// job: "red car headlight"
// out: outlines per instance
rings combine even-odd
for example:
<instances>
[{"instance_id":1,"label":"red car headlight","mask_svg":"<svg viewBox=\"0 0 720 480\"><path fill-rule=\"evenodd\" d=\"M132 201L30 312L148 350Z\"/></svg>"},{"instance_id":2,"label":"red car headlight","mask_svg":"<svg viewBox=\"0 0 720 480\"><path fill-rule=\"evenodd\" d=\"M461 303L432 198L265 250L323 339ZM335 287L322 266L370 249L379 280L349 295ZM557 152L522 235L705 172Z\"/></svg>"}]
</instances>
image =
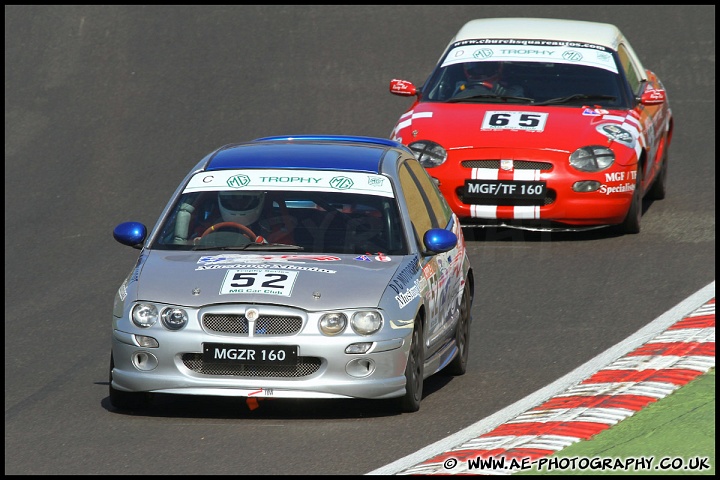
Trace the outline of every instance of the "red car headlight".
<instances>
[{"instance_id":1,"label":"red car headlight","mask_svg":"<svg viewBox=\"0 0 720 480\"><path fill-rule=\"evenodd\" d=\"M422 140L411 143L408 146L413 152L416 158L424 168L430 168L438 166L444 163L447 158L447 151L440 145L434 142Z\"/></svg>"},{"instance_id":2,"label":"red car headlight","mask_svg":"<svg viewBox=\"0 0 720 480\"><path fill-rule=\"evenodd\" d=\"M580 171L587 172L595 172L603 170L610 167L614 163L615 157L614 152L609 148L602 146L586 146L578 149L570 155L569 160L571 166Z\"/></svg>"}]
</instances>

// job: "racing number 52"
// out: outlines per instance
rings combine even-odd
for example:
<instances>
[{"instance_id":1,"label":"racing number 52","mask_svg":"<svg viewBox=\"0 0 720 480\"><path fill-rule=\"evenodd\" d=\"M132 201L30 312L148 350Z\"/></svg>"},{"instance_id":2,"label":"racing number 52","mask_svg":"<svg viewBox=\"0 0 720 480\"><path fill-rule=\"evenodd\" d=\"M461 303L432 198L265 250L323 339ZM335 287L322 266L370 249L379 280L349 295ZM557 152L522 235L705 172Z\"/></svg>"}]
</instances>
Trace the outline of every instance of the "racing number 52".
<instances>
[{"instance_id":1,"label":"racing number 52","mask_svg":"<svg viewBox=\"0 0 720 480\"><path fill-rule=\"evenodd\" d=\"M238 272L234 274L231 284L230 285L234 288L244 288L253 286L256 281L256 277L261 274L257 272ZM282 282L288 279L288 275L280 273L268 273L262 273L264 279L261 284L261 287L268 288L282 289L283 287Z\"/></svg>"}]
</instances>

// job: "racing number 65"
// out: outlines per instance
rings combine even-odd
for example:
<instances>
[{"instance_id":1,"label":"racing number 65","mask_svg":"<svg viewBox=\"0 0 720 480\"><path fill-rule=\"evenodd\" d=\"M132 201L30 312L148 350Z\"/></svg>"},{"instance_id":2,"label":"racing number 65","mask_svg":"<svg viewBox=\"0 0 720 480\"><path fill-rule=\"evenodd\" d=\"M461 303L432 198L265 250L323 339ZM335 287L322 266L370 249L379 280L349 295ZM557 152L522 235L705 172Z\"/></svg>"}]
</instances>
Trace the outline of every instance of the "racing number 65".
<instances>
[{"instance_id":1,"label":"racing number 65","mask_svg":"<svg viewBox=\"0 0 720 480\"><path fill-rule=\"evenodd\" d=\"M525 112L492 111L487 113L484 119L482 129L505 129L522 130L543 131L547 117L547 113Z\"/></svg>"}]
</instances>

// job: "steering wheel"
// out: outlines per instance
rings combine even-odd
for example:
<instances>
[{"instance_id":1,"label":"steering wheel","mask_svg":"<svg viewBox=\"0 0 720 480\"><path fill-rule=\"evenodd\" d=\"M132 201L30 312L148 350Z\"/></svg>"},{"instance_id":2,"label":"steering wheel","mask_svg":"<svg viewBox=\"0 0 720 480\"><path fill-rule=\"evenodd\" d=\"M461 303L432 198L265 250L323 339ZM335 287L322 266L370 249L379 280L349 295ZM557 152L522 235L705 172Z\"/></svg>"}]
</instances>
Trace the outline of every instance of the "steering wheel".
<instances>
[{"instance_id":1,"label":"steering wheel","mask_svg":"<svg viewBox=\"0 0 720 480\"><path fill-rule=\"evenodd\" d=\"M242 234L248 238L253 242L257 240L257 235L248 227L239 223L233 222L221 222L207 228L198 238L200 239L213 232L223 228L234 228L238 230Z\"/></svg>"},{"instance_id":2,"label":"steering wheel","mask_svg":"<svg viewBox=\"0 0 720 480\"><path fill-rule=\"evenodd\" d=\"M495 85L492 83L488 81L472 81L474 82L469 82L467 86L469 87L476 86L481 86L486 88L492 91Z\"/></svg>"},{"instance_id":3,"label":"steering wheel","mask_svg":"<svg viewBox=\"0 0 720 480\"><path fill-rule=\"evenodd\" d=\"M495 85L491 82L487 81L471 81L469 82L461 82L456 88L452 96L454 97L462 93L462 92L469 91L476 87L483 87L493 93Z\"/></svg>"}]
</instances>

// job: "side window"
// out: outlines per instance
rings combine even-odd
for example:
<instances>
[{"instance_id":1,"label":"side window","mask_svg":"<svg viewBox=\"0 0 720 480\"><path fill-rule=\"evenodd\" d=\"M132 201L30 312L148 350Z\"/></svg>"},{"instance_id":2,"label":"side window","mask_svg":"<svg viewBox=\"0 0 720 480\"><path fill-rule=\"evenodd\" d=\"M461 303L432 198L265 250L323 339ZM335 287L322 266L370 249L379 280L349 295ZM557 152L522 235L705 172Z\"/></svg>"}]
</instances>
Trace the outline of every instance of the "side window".
<instances>
[{"instance_id":1,"label":"side window","mask_svg":"<svg viewBox=\"0 0 720 480\"><path fill-rule=\"evenodd\" d=\"M416 242L420 247L422 244L422 234L433 226L433 222L430 216L430 211L427 207L423 195L408 168L404 164L400 166L399 175L400 182L406 202L410 217L410 219L415 231Z\"/></svg>"},{"instance_id":2,"label":"side window","mask_svg":"<svg viewBox=\"0 0 720 480\"><path fill-rule=\"evenodd\" d=\"M452 216L452 211L439 190L426 171L416 160L404 162L407 166L419 187L425 193L427 206L432 211L433 227L438 228L446 228Z\"/></svg>"},{"instance_id":3,"label":"side window","mask_svg":"<svg viewBox=\"0 0 720 480\"><path fill-rule=\"evenodd\" d=\"M620 60L621 66L630 85L631 89L635 94L639 94L641 83L640 79L642 78L641 73L643 72L638 72L636 65L633 62L624 45L620 45L618 49L618 55Z\"/></svg>"},{"instance_id":4,"label":"side window","mask_svg":"<svg viewBox=\"0 0 720 480\"><path fill-rule=\"evenodd\" d=\"M446 228L452 215L452 211L424 169L414 158L401 164L399 174L400 182L406 199L411 221L415 229L417 243L421 243L422 235L431 228Z\"/></svg>"}]
</instances>

